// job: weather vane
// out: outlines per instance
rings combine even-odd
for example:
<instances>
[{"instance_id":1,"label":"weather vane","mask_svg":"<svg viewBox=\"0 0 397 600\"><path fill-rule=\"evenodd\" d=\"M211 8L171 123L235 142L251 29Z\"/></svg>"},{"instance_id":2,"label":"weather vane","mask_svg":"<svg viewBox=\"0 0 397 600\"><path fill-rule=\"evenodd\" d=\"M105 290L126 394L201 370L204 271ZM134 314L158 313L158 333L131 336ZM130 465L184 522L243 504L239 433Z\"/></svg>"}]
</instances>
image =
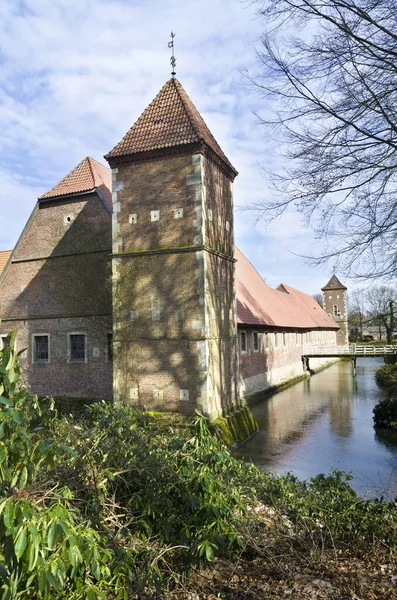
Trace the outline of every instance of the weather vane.
<instances>
[{"instance_id":1,"label":"weather vane","mask_svg":"<svg viewBox=\"0 0 397 600\"><path fill-rule=\"evenodd\" d=\"M171 40L172 41L168 42L168 48L172 48L172 55L170 61L172 68L173 69L171 74L173 78L175 77L176 73L175 71L176 61L174 54L174 40L175 34L172 30L171 32Z\"/></svg>"}]
</instances>

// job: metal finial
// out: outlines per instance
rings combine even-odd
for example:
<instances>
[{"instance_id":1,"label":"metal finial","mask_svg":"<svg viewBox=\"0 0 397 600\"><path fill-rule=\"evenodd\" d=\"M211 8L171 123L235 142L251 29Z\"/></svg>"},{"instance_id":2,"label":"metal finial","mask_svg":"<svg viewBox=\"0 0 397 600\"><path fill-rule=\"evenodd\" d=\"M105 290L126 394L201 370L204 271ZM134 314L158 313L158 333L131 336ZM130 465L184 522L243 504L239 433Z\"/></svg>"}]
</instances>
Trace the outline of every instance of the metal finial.
<instances>
[{"instance_id":1,"label":"metal finial","mask_svg":"<svg viewBox=\"0 0 397 600\"><path fill-rule=\"evenodd\" d=\"M168 48L172 48L172 55L170 61L170 63L172 67L172 74L171 72L172 77L175 77L176 74L175 69L176 63L176 59L174 55L174 40L175 34L172 30L171 32L171 40L172 41L168 42Z\"/></svg>"}]
</instances>

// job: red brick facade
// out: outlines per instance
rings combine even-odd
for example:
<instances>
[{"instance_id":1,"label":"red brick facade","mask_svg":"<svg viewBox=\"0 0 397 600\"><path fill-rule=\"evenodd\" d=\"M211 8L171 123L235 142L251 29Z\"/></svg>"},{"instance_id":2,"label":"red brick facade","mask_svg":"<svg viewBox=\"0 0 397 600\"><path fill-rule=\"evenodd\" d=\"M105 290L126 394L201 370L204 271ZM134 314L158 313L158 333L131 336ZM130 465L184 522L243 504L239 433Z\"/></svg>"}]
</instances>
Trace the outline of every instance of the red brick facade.
<instances>
[{"instance_id":1,"label":"red brick facade","mask_svg":"<svg viewBox=\"0 0 397 600\"><path fill-rule=\"evenodd\" d=\"M108 337L112 330L111 306L110 265L111 241L111 216L107 207L95 192L83 195L38 203L12 256L12 262L0 281L0 334L4 336L17 326L18 330L17 344L19 349L27 348L21 359L27 381L36 393L46 395L112 399L112 366L108 354ZM85 335L86 355L84 362L70 360L70 333L80 333ZM49 355L46 361L36 362L34 356L34 335L48 336Z\"/></svg>"},{"instance_id":2,"label":"red brick facade","mask_svg":"<svg viewBox=\"0 0 397 600\"><path fill-rule=\"evenodd\" d=\"M147 160L121 164L113 169L114 191L113 249L113 297L115 350L114 367L115 399L132 402L157 410L175 410L191 414L197 406L209 415L221 414L228 406L235 406L237 401L236 318L235 307L231 180L206 155L189 150L185 153L151 158Z\"/></svg>"}]
</instances>

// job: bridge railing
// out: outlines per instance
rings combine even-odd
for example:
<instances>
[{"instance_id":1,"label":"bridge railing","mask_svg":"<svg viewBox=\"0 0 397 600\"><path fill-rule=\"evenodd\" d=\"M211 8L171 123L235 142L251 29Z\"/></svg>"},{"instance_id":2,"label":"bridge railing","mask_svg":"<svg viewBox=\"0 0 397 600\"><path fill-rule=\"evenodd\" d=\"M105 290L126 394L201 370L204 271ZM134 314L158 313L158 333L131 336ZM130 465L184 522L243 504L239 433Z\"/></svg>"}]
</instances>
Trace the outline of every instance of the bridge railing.
<instances>
[{"instance_id":1,"label":"bridge railing","mask_svg":"<svg viewBox=\"0 0 397 600\"><path fill-rule=\"evenodd\" d=\"M390 345L380 346L368 346L352 344L351 345L339 346L314 346L304 345L302 349L302 355L313 355L320 356L324 355L347 356L372 356L397 355L397 346Z\"/></svg>"}]
</instances>

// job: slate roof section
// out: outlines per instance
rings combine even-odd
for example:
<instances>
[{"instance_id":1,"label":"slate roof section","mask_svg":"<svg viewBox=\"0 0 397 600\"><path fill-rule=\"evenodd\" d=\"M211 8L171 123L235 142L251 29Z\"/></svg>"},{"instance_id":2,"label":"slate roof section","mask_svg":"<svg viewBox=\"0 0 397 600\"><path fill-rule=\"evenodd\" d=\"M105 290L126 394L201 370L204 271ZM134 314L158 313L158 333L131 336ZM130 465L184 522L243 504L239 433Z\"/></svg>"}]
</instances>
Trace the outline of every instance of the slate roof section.
<instances>
[{"instance_id":1,"label":"slate roof section","mask_svg":"<svg viewBox=\"0 0 397 600\"><path fill-rule=\"evenodd\" d=\"M237 299L237 320L240 325L245 325L302 329L339 329L338 325L331 319L312 297L281 283L278 289L273 289L268 286L253 266L237 247L235 246Z\"/></svg>"},{"instance_id":2,"label":"slate roof section","mask_svg":"<svg viewBox=\"0 0 397 600\"><path fill-rule=\"evenodd\" d=\"M111 181L111 172L109 168L90 157L86 157L63 178L63 179L47 192L39 197L39 200L44 200L55 199L61 196L75 195L79 193L94 191L98 191L111 208L112 204Z\"/></svg>"},{"instance_id":3,"label":"slate roof section","mask_svg":"<svg viewBox=\"0 0 397 600\"><path fill-rule=\"evenodd\" d=\"M157 95L122 139L104 158L109 159L162 149L185 145L203 141L237 176L237 173L215 139L181 84L177 79L172 78L165 84Z\"/></svg>"},{"instance_id":4,"label":"slate roof section","mask_svg":"<svg viewBox=\"0 0 397 600\"><path fill-rule=\"evenodd\" d=\"M333 275L327 284L322 289L322 291L331 290L338 290L336 289L343 290L347 290L347 287L342 284L335 275Z\"/></svg>"},{"instance_id":5,"label":"slate roof section","mask_svg":"<svg viewBox=\"0 0 397 600\"><path fill-rule=\"evenodd\" d=\"M12 253L12 250L8 250L4 251L0 251L0 276L3 271Z\"/></svg>"}]
</instances>

